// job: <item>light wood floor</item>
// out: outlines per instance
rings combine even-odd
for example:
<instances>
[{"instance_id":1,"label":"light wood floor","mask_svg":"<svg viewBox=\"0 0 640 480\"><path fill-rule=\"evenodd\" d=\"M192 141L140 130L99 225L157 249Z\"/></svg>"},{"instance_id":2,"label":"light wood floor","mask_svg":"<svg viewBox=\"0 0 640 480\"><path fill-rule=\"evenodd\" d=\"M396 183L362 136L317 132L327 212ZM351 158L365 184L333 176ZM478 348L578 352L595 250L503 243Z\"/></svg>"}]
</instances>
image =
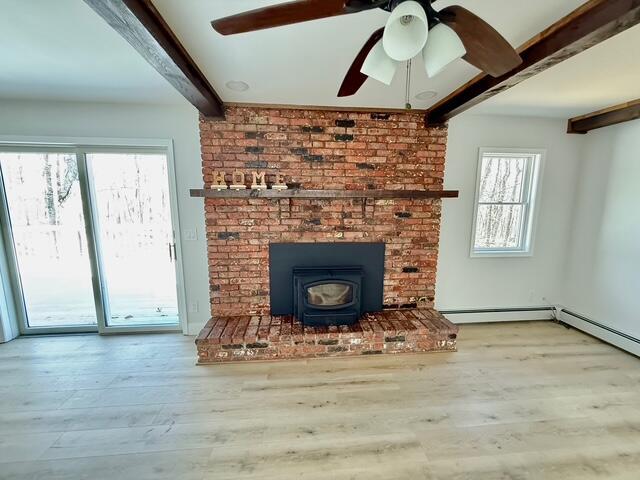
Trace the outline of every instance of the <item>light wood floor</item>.
<instances>
[{"instance_id":1,"label":"light wood floor","mask_svg":"<svg viewBox=\"0 0 640 480\"><path fill-rule=\"evenodd\" d=\"M195 367L193 338L176 335L119 336L115 337L79 336L20 339L0 347L0 479L92 480L201 479L474 479L640 479L640 361L580 333L549 322L526 323L463 326L457 353L329 359Z\"/></svg>"}]
</instances>

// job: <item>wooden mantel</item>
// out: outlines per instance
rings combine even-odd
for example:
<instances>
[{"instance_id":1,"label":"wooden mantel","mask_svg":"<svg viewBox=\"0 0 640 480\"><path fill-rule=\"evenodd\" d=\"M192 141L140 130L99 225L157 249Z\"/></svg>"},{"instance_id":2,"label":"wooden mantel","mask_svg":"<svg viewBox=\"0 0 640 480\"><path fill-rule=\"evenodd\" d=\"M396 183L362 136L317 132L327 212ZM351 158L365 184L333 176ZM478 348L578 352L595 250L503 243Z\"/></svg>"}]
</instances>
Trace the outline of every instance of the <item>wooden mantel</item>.
<instances>
[{"instance_id":1,"label":"wooden mantel","mask_svg":"<svg viewBox=\"0 0 640 480\"><path fill-rule=\"evenodd\" d=\"M307 199L360 199L367 198L376 199L413 198L417 199L440 198L456 198L460 195L458 190L309 190L293 188L284 190L267 189L263 190L253 189L237 190L227 189L218 190L214 189L190 189L190 196L203 198L255 198L278 199L296 198Z\"/></svg>"}]
</instances>

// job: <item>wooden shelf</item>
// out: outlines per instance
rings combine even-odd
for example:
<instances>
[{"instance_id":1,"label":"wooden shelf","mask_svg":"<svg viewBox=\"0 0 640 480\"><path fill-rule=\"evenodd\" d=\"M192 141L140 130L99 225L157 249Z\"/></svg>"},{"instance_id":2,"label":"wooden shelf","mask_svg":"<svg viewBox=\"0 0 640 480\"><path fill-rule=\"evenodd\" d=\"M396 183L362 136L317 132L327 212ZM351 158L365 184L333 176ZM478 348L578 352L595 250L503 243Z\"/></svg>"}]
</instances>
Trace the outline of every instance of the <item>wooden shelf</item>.
<instances>
[{"instance_id":1,"label":"wooden shelf","mask_svg":"<svg viewBox=\"0 0 640 480\"><path fill-rule=\"evenodd\" d=\"M438 191L420 190L311 190L299 189L277 190L272 189L260 190L254 190L250 189L242 190L238 190L190 189L190 197L211 198L256 198L279 199L293 198L312 199L337 199L360 198L383 199L406 198L423 199L432 198L457 198L460 193L456 190L442 190Z\"/></svg>"}]
</instances>

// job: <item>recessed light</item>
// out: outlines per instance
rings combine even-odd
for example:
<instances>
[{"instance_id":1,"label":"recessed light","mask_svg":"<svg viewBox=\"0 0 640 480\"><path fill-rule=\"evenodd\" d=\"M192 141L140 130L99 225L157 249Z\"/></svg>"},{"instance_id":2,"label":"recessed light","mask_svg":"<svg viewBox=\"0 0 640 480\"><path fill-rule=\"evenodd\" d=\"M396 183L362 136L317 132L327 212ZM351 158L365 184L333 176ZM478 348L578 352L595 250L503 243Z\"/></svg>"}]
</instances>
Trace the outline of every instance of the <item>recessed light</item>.
<instances>
[{"instance_id":1,"label":"recessed light","mask_svg":"<svg viewBox=\"0 0 640 480\"><path fill-rule=\"evenodd\" d=\"M242 92L249 90L249 86L246 82L240 81L229 81L225 84L228 89L235 91Z\"/></svg>"},{"instance_id":2,"label":"recessed light","mask_svg":"<svg viewBox=\"0 0 640 480\"><path fill-rule=\"evenodd\" d=\"M437 96L437 92L433 91L424 91L420 93L418 93L415 97L416 99L421 100L428 100L433 98Z\"/></svg>"}]
</instances>

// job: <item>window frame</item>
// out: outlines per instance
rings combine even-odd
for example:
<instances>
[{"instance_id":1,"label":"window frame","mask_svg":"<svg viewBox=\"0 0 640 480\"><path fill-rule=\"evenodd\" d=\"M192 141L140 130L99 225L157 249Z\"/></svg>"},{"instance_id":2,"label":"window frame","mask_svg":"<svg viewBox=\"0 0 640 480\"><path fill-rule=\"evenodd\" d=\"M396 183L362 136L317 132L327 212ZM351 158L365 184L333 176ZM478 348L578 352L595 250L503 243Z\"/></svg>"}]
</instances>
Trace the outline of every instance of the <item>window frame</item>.
<instances>
[{"instance_id":1,"label":"window frame","mask_svg":"<svg viewBox=\"0 0 640 480\"><path fill-rule=\"evenodd\" d=\"M519 148L481 147L478 154L473 215L470 243L470 257L475 258L508 257L525 257L532 256L538 211L537 202L541 185L542 173L547 150L535 148ZM488 154L503 155L525 155L530 156L526 169L523 202L480 202L480 184L483 158ZM475 247L478 211L481 204L486 205L490 204L503 205L524 205L523 218L520 235L521 241L520 246L513 248L493 248L479 249Z\"/></svg>"}]
</instances>

